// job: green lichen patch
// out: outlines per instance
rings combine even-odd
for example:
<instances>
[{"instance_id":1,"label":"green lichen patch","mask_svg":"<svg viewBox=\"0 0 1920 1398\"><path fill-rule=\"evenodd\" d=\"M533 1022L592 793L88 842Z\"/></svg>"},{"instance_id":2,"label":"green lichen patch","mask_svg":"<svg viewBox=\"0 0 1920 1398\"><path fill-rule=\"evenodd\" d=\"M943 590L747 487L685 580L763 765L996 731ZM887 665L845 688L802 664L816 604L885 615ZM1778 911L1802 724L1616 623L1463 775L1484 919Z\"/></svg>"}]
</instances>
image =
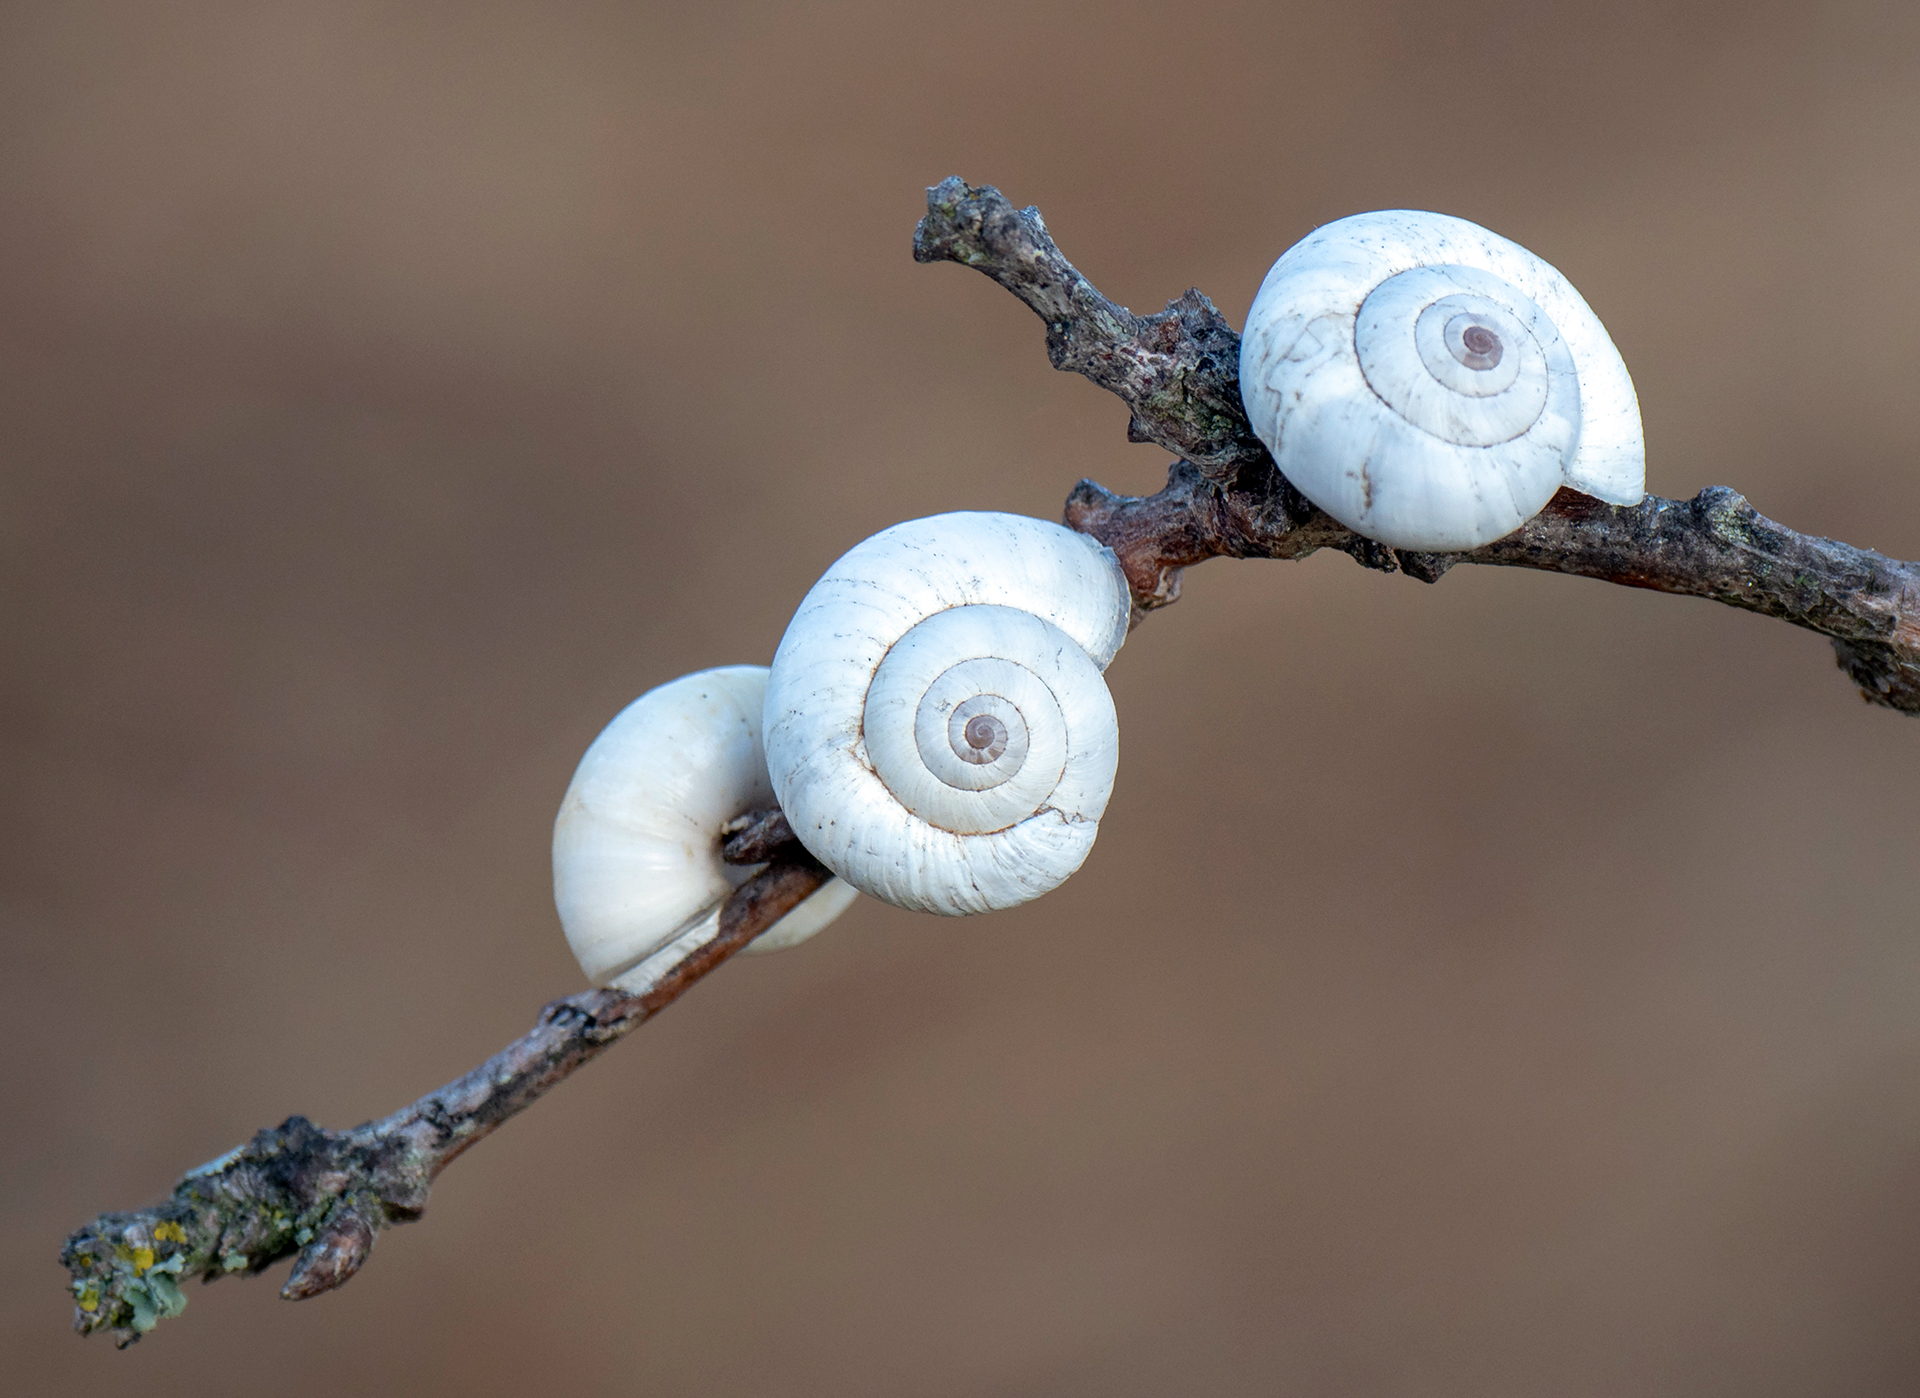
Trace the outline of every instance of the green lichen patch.
<instances>
[{"instance_id":1,"label":"green lichen patch","mask_svg":"<svg viewBox=\"0 0 1920 1398\"><path fill-rule=\"evenodd\" d=\"M187 1299L179 1284L183 1276L196 1270L189 1231L181 1220L167 1217L152 1223L137 1217L116 1230L97 1232L72 1244L64 1260L75 1275L70 1284L76 1306L75 1325L83 1334L102 1329L113 1331L123 1346L151 1330L162 1320L177 1316L186 1308Z\"/></svg>"}]
</instances>

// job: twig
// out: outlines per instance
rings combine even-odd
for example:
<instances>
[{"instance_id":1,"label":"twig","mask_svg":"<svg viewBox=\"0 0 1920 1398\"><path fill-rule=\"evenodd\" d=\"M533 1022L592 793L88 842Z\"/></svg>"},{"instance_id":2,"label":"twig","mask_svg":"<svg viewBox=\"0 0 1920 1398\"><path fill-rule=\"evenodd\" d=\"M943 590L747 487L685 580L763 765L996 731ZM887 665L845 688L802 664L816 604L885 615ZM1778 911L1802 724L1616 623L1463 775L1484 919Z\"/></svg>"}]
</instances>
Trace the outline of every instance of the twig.
<instances>
[{"instance_id":1,"label":"twig","mask_svg":"<svg viewBox=\"0 0 1920 1398\"><path fill-rule=\"evenodd\" d=\"M1566 488L1518 532L1471 552L1443 554L1396 551L1352 533L1312 505L1282 477L1247 423L1238 386L1238 337L1204 294L1191 289L1157 315L1139 316L1107 300L1057 249L1036 209L1018 210L993 186L968 186L956 176L932 188L913 245L917 261L951 260L982 271L1022 300L1046 323L1048 353L1055 367L1082 373L1128 403L1130 440L1157 444L1178 455L1165 489L1149 497L1122 497L1083 480L1067 499L1065 522L1113 547L1132 585L1137 617L1177 599L1181 569L1211 557L1297 559L1325 547L1345 551L1367 567L1433 582L1461 562L1533 568L1712 600L1778 618L1829 637L1841 665L1869 701L1910 714L1920 713L1920 566L1786 528L1763 517L1733 490L1713 486L1686 502L1650 496L1635 507L1612 507Z\"/></svg>"},{"instance_id":2,"label":"twig","mask_svg":"<svg viewBox=\"0 0 1920 1398\"><path fill-rule=\"evenodd\" d=\"M62 1252L76 1298L75 1327L82 1335L107 1329L122 1348L186 1305L179 1283L186 1278L259 1273L283 1257L298 1254L281 1295L298 1301L340 1286L361 1268L381 1230L422 1216L434 1180L450 1161L660 1011L818 889L831 875L793 842L781 814L771 811L734 838L726 853L736 863L774 862L736 890L724 906L716 936L694 946L641 995L606 987L575 994L547 1005L533 1030L468 1073L389 1117L342 1131L323 1130L298 1115L182 1178L167 1201L135 1212L104 1214L69 1237Z\"/></svg>"}]
</instances>

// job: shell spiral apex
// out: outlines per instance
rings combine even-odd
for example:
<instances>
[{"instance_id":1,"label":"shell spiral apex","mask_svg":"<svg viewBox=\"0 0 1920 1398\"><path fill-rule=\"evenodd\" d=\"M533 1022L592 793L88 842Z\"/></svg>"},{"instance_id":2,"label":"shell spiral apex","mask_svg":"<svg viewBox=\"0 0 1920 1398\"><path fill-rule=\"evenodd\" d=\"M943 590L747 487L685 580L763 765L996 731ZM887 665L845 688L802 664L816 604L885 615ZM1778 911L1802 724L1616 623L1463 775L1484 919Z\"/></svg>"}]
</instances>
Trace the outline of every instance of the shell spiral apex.
<instances>
[{"instance_id":1,"label":"shell spiral apex","mask_svg":"<svg viewBox=\"0 0 1920 1398\"><path fill-rule=\"evenodd\" d=\"M642 994L673 960L717 935L721 903L759 867L728 865L720 855L722 827L742 814L774 804L759 729L769 676L765 667L735 666L698 672L653 689L626 707L587 748L565 795L553 829L553 864L556 908L575 957L591 981ZM837 878L821 888L748 946L751 952L793 946L832 922L854 899L855 891Z\"/></svg>"},{"instance_id":2,"label":"shell spiral apex","mask_svg":"<svg viewBox=\"0 0 1920 1398\"><path fill-rule=\"evenodd\" d=\"M1319 507L1356 532L1398 548L1447 551L1473 548L1508 534L1536 514L1563 483L1614 504L1633 505L1644 496L1644 445L1636 396L1624 363L1597 317L1560 272L1518 245L1462 219L1414 210L1359 214L1324 226L1284 254L1269 272L1249 314L1240 359L1241 393L1250 422L1285 476Z\"/></svg>"},{"instance_id":3,"label":"shell spiral apex","mask_svg":"<svg viewBox=\"0 0 1920 1398\"><path fill-rule=\"evenodd\" d=\"M1124 641L1130 614L1130 592L1113 554L1083 534L1044 521L1006 514L957 513L897 525L865 541L839 559L804 599L774 658L765 715L766 748L773 789L797 836L815 856L854 887L898 906L954 916L1012 907L1057 887L1084 862L1112 787L1117 760L1117 719L1101 673Z\"/></svg>"}]
</instances>

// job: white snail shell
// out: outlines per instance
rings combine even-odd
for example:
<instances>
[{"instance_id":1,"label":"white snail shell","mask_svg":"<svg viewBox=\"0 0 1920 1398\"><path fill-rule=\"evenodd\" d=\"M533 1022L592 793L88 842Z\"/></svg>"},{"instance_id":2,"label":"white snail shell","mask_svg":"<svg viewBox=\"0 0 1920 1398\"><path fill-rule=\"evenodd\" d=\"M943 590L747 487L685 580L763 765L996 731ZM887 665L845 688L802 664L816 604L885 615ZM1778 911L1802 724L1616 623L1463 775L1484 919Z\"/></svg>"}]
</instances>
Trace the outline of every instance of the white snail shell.
<instances>
[{"instance_id":1,"label":"white snail shell","mask_svg":"<svg viewBox=\"0 0 1920 1398\"><path fill-rule=\"evenodd\" d=\"M768 674L766 667L739 666L700 671L651 690L624 709L589 746L570 783L555 821L553 847L555 903L571 949L590 981L643 993L671 963L717 934L721 903L761 866L731 866L720 857L722 827L740 815L775 804L760 737ZM835 878L750 944L750 951L776 950L803 941L835 919L855 899L856 891Z\"/></svg>"},{"instance_id":2,"label":"white snail shell","mask_svg":"<svg viewBox=\"0 0 1920 1398\"><path fill-rule=\"evenodd\" d=\"M1242 398L1251 423L1285 476L1320 508L1357 532L1397 548L1449 551L1473 548L1510 533L1539 511L1562 484L1617 505L1636 504L1644 496L1644 445L1636 396L1624 363L1597 317L1560 272L1518 245L1462 219L1422 211L1388 211L1355 215L1324 226L1284 254L1269 271L1249 314L1240 360Z\"/></svg>"},{"instance_id":3,"label":"white snail shell","mask_svg":"<svg viewBox=\"0 0 1920 1398\"><path fill-rule=\"evenodd\" d=\"M896 906L955 916L1007 908L1039 896L1066 880L1087 857L1112 788L1118 749L1117 719L1101 673L1126 638L1130 592L1113 554L1089 538L1059 525L1002 513L956 513L900 524L868 539L839 559L803 600L775 655L767 698L766 751L775 794L801 843L850 884Z\"/></svg>"}]
</instances>

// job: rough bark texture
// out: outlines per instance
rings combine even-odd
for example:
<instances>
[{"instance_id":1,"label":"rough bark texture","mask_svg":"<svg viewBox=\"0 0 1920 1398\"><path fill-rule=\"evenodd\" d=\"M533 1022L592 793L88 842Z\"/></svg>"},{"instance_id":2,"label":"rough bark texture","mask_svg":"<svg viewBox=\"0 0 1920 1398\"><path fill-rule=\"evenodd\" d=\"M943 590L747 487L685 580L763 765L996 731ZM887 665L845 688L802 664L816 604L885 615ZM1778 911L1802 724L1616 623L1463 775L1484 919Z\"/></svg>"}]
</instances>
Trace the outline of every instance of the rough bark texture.
<instances>
[{"instance_id":1,"label":"rough bark texture","mask_svg":"<svg viewBox=\"0 0 1920 1398\"><path fill-rule=\"evenodd\" d=\"M422 1216L434 1179L453 1159L662 1009L820 887L831 875L794 844L778 811L746 827L756 838L742 863L774 862L730 896L716 937L695 950L647 993L633 997L611 988L590 990L550 1003L530 1032L467 1074L385 1119L330 1132L297 1115L184 1177L167 1200L143 1210L104 1214L69 1237L62 1252L76 1300L75 1327L82 1335L105 1329L124 1347L187 1304L179 1283L196 1275L209 1281L230 1273L257 1274L287 1255L297 1255L282 1296L302 1300L343 1284L361 1267L381 1230Z\"/></svg>"},{"instance_id":2,"label":"rough bark texture","mask_svg":"<svg viewBox=\"0 0 1920 1398\"><path fill-rule=\"evenodd\" d=\"M1135 619L1178 598L1181 569L1211 557L1296 559L1326 547L1346 552L1367 567L1433 582L1462 562L1533 568L1709 599L1791 622L1829 637L1842 667L1869 701L1908 713L1920 713L1920 566L1792 530L1760 516L1738 492L1712 486L1686 502L1650 496L1634 507L1613 507L1566 488L1519 531L1474 551L1446 554L1397 551L1355 534L1312 505L1282 477L1247 423L1238 384L1238 337L1200 291L1190 290L1157 315L1142 317L1110 302L1059 252L1036 209L1017 210L997 189L950 178L933 187L913 244L916 260L952 260L986 273L1032 308L1046 324L1049 356L1056 367L1082 373L1128 403L1130 440L1155 443L1178 455L1165 489L1149 497L1121 497L1083 480L1066 501L1065 522L1114 548L1133 587Z\"/></svg>"},{"instance_id":3,"label":"rough bark texture","mask_svg":"<svg viewBox=\"0 0 1920 1398\"><path fill-rule=\"evenodd\" d=\"M1269 460L1265 449L1252 432L1241 405L1238 387L1239 337L1203 293L1191 289L1157 315L1141 317L1107 300L1058 252L1036 207L1018 210L993 186L972 187L952 176L929 191L929 212L916 229L913 254L918 262L955 261L984 272L1023 301L1047 324L1048 353L1055 368L1081 373L1122 398L1134 411L1129 438L1162 446L1217 476L1230 476L1238 466Z\"/></svg>"}]
</instances>

